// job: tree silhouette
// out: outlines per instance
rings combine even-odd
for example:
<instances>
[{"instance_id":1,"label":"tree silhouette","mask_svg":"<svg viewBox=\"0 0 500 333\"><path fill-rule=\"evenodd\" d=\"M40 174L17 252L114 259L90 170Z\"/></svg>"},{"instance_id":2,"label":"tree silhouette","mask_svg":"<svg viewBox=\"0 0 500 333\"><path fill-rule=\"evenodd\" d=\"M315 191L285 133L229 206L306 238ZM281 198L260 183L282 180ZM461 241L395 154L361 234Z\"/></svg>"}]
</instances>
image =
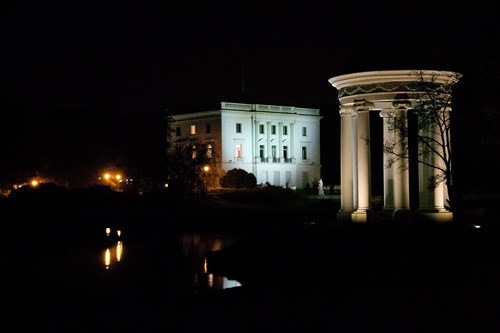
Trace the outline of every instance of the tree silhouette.
<instances>
[{"instance_id":1,"label":"tree silhouette","mask_svg":"<svg viewBox=\"0 0 500 333\"><path fill-rule=\"evenodd\" d=\"M458 73L450 73L447 79L443 81L441 77L438 81L438 74L434 72L427 73L425 70L413 71L416 79L412 84L411 90L416 92L409 95L397 95L394 103L409 103L410 98L414 102L411 107L418 120L417 126L418 130L417 140L418 146L418 162L434 170L433 174L428 177L428 189L431 190L443 184L447 187L449 199L447 199L450 208L455 197L453 188L452 167L451 136L451 102L453 95L452 87L462 76ZM397 135L403 144L397 145L396 140L385 140L383 146L384 152L390 155L386 167L390 168L396 161L405 160L400 167L404 169L408 168L409 149L408 141L409 137L408 124L408 115L404 113L397 113L392 117L388 117L389 130ZM403 170L395 170L399 172Z\"/></svg>"}]
</instances>

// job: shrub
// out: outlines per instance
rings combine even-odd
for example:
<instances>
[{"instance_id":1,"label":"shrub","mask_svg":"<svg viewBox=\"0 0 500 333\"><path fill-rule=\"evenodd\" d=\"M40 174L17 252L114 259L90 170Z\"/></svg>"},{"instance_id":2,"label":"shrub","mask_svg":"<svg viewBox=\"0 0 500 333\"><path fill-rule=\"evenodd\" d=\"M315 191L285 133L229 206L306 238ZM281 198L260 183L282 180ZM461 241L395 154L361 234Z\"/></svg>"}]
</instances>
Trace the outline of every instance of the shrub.
<instances>
[{"instance_id":1,"label":"shrub","mask_svg":"<svg viewBox=\"0 0 500 333\"><path fill-rule=\"evenodd\" d=\"M232 169L227 172L222 178L221 176L220 182L221 186L225 188L254 188L256 185L256 178L253 174L246 171L242 169Z\"/></svg>"}]
</instances>

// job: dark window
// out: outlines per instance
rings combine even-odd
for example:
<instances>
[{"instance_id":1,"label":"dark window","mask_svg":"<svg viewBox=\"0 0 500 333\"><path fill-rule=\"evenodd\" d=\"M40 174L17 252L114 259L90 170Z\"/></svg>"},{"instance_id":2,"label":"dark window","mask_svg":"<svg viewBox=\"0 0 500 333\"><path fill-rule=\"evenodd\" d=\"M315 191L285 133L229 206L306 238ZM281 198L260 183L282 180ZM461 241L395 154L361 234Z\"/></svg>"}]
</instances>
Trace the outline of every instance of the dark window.
<instances>
[{"instance_id":1,"label":"dark window","mask_svg":"<svg viewBox=\"0 0 500 333\"><path fill-rule=\"evenodd\" d=\"M207 135L209 133L211 133L211 124L207 123L206 126L206 131Z\"/></svg>"},{"instance_id":2,"label":"dark window","mask_svg":"<svg viewBox=\"0 0 500 333\"><path fill-rule=\"evenodd\" d=\"M302 159L305 160L307 159L307 148L303 146L302 149Z\"/></svg>"},{"instance_id":3,"label":"dark window","mask_svg":"<svg viewBox=\"0 0 500 333\"><path fill-rule=\"evenodd\" d=\"M264 125L260 124L262 125L259 125L259 134L264 134Z\"/></svg>"},{"instance_id":4,"label":"dark window","mask_svg":"<svg viewBox=\"0 0 500 333\"><path fill-rule=\"evenodd\" d=\"M240 133L242 132L242 128L241 123L236 123L236 133Z\"/></svg>"},{"instance_id":5,"label":"dark window","mask_svg":"<svg viewBox=\"0 0 500 333\"><path fill-rule=\"evenodd\" d=\"M275 135L276 133L276 125L271 125L271 134Z\"/></svg>"},{"instance_id":6,"label":"dark window","mask_svg":"<svg viewBox=\"0 0 500 333\"><path fill-rule=\"evenodd\" d=\"M176 127L176 137L182 136L181 135L181 128L180 127Z\"/></svg>"},{"instance_id":7,"label":"dark window","mask_svg":"<svg viewBox=\"0 0 500 333\"><path fill-rule=\"evenodd\" d=\"M287 126L283 126L283 135L288 135L287 131L288 133L288 129Z\"/></svg>"},{"instance_id":8,"label":"dark window","mask_svg":"<svg viewBox=\"0 0 500 333\"><path fill-rule=\"evenodd\" d=\"M307 132L306 127L302 127L302 136L307 136Z\"/></svg>"}]
</instances>

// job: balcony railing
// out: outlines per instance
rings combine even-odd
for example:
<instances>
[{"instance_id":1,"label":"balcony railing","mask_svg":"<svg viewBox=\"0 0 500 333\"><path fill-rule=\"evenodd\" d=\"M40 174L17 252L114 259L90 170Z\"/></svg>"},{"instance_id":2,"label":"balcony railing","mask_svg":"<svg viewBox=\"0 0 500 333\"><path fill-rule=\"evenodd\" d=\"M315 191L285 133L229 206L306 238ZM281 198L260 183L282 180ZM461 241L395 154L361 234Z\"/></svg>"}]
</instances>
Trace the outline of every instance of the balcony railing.
<instances>
[{"instance_id":1,"label":"balcony railing","mask_svg":"<svg viewBox=\"0 0 500 333\"><path fill-rule=\"evenodd\" d=\"M262 158L261 156L260 161L262 163L293 163L293 159L291 158Z\"/></svg>"}]
</instances>

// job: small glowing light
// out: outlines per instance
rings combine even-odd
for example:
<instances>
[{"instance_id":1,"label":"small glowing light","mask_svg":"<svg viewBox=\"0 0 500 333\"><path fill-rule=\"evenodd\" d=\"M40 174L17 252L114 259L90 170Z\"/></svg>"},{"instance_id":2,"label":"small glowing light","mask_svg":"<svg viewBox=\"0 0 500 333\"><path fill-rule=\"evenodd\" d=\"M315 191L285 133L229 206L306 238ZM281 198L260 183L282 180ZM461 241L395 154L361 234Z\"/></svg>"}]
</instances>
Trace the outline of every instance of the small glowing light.
<instances>
[{"instance_id":1,"label":"small glowing light","mask_svg":"<svg viewBox=\"0 0 500 333\"><path fill-rule=\"evenodd\" d=\"M116 179L119 180L121 179L121 175L116 175Z\"/></svg>"},{"instance_id":2,"label":"small glowing light","mask_svg":"<svg viewBox=\"0 0 500 333\"><path fill-rule=\"evenodd\" d=\"M165 188L169 188L167 187L169 186L167 182L164 186Z\"/></svg>"},{"instance_id":3,"label":"small glowing light","mask_svg":"<svg viewBox=\"0 0 500 333\"><path fill-rule=\"evenodd\" d=\"M117 230L117 233L118 237L121 237L121 230Z\"/></svg>"},{"instance_id":4,"label":"small glowing light","mask_svg":"<svg viewBox=\"0 0 500 333\"><path fill-rule=\"evenodd\" d=\"M208 172L209 171L209 167L207 166L205 166L204 169L205 172Z\"/></svg>"},{"instance_id":5,"label":"small glowing light","mask_svg":"<svg viewBox=\"0 0 500 333\"><path fill-rule=\"evenodd\" d=\"M35 180L34 180L31 182L32 186L37 186L38 184L39 183Z\"/></svg>"},{"instance_id":6,"label":"small glowing light","mask_svg":"<svg viewBox=\"0 0 500 333\"><path fill-rule=\"evenodd\" d=\"M116 253L117 261L120 261L122 256L122 252L123 246L121 241L118 241L117 246Z\"/></svg>"},{"instance_id":7,"label":"small glowing light","mask_svg":"<svg viewBox=\"0 0 500 333\"><path fill-rule=\"evenodd\" d=\"M109 174L105 174L104 178L105 176L105 180L106 178L107 180L111 177L110 176Z\"/></svg>"},{"instance_id":8,"label":"small glowing light","mask_svg":"<svg viewBox=\"0 0 500 333\"><path fill-rule=\"evenodd\" d=\"M479 225L474 225L474 228L478 229L482 227Z\"/></svg>"},{"instance_id":9,"label":"small glowing light","mask_svg":"<svg viewBox=\"0 0 500 333\"><path fill-rule=\"evenodd\" d=\"M207 267L207 258L205 258L204 261L204 273L206 274L208 272Z\"/></svg>"},{"instance_id":10,"label":"small glowing light","mask_svg":"<svg viewBox=\"0 0 500 333\"><path fill-rule=\"evenodd\" d=\"M111 229L110 228L106 228L106 232L107 236L109 236L111 231Z\"/></svg>"},{"instance_id":11,"label":"small glowing light","mask_svg":"<svg viewBox=\"0 0 500 333\"><path fill-rule=\"evenodd\" d=\"M106 250L105 257L105 261L106 269L110 268L109 267L110 261L110 251L108 247Z\"/></svg>"}]
</instances>

